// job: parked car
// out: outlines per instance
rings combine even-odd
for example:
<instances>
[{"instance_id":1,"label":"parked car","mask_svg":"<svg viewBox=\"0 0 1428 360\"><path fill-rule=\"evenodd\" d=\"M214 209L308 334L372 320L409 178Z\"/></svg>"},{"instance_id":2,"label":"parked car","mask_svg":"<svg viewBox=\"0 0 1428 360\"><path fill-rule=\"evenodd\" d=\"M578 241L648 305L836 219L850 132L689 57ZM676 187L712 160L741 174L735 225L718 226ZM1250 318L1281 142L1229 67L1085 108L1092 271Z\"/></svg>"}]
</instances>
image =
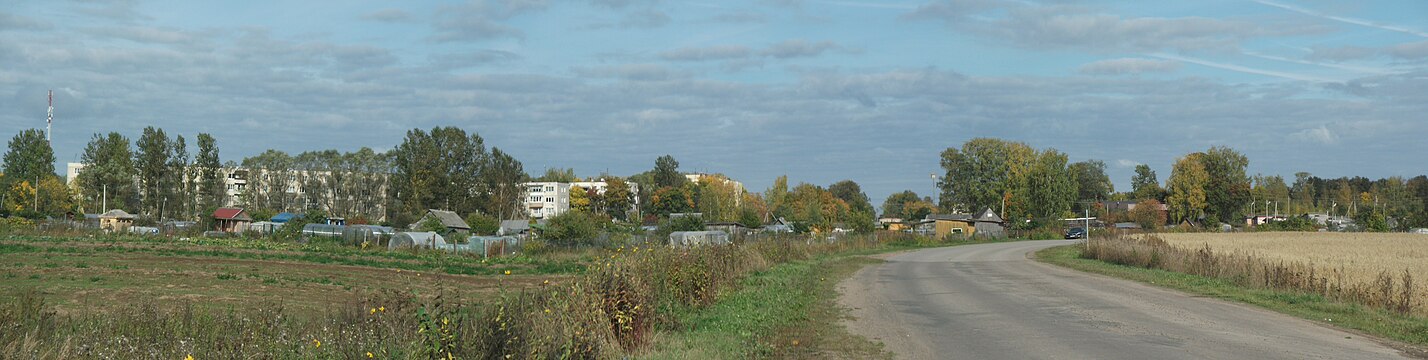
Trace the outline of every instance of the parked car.
<instances>
[{"instance_id":1,"label":"parked car","mask_svg":"<svg viewBox=\"0 0 1428 360\"><path fill-rule=\"evenodd\" d=\"M1087 235L1086 229L1081 227L1074 227L1067 230L1064 236L1065 239L1085 239Z\"/></svg>"}]
</instances>

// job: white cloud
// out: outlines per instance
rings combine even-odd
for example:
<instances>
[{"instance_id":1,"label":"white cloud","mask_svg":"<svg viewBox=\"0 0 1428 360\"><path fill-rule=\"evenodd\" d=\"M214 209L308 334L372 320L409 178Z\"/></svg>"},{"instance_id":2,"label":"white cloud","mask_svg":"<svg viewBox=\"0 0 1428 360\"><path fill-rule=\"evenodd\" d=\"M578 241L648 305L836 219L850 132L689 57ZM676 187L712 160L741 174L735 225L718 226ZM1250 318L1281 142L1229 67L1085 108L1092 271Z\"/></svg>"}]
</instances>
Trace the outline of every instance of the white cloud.
<instances>
[{"instance_id":1,"label":"white cloud","mask_svg":"<svg viewBox=\"0 0 1428 360\"><path fill-rule=\"evenodd\" d=\"M1301 141L1330 145L1334 144L1338 142L1338 137L1324 125L1319 126L1321 127L1305 129L1290 135L1291 138Z\"/></svg>"},{"instance_id":2,"label":"white cloud","mask_svg":"<svg viewBox=\"0 0 1428 360\"><path fill-rule=\"evenodd\" d=\"M1331 15L1297 6L1266 0L1252 0L1258 3L1307 15L1331 20L1345 23L1380 29L1408 34L1421 37L1428 38L1428 32L1414 29L1362 19L1340 16Z\"/></svg>"},{"instance_id":3,"label":"white cloud","mask_svg":"<svg viewBox=\"0 0 1428 360\"><path fill-rule=\"evenodd\" d=\"M1142 164L1142 163L1127 159L1120 159L1116 161L1117 166L1123 168L1132 168Z\"/></svg>"},{"instance_id":4,"label":"white cloud","mask_svg":"<svg viewBox=\"0 0 1428 360\"><path fill-rule=\"evenodd\" d=\"M1102 60L1086 64L1079 68L1079 72L1086 74L1099 75L1114 75L1137 74L1149 72L1172 72L1179 69L1180 63L1176 61L1159 60L1138 58L1121 58L1115 59Z\"/></svg>"}]
</instances>

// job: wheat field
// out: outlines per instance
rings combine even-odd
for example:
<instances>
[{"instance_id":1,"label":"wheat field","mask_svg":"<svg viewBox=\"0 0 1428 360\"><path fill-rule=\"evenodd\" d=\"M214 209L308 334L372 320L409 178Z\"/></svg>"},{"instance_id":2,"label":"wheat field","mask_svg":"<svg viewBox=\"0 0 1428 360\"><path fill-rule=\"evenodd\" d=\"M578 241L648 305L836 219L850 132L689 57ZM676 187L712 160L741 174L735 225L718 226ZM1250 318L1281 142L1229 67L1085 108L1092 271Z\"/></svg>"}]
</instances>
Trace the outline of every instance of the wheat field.
<instances>
[{"instance_id":1,"label":"wheat field","mask_svg":"<svg viewBox=\"0 0 1428 360\"><path fill-rule=\"evenodd\" d=\"M1249 255L1273 262L1299 263L1324 271L1338 271L1351 283L1370 283L1384 273L1397 277L1403 275L1405 271L1412 275L1417 289L1428 289L1428 235L1401 233L1266 232L1252 233L1166 233L1157 235L1171 245L1181 249L1194 250L1208 247L1218 253ZM1415 297L1418 305L1428 304L1428 292L1419 291Z\"/></svg>"}]
</instances>

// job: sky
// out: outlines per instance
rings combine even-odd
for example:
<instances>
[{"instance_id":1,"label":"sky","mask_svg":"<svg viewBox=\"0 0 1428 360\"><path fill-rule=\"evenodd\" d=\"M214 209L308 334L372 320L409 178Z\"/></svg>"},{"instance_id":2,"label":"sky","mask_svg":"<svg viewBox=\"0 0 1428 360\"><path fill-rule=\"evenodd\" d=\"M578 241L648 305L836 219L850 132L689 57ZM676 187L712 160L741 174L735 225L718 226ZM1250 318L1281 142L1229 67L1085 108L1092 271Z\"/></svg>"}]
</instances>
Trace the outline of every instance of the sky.
<instances>
[{"instance_id":1,"label":"sky","mask_svg":"<svg viewBox=\"0 0 1428 360\"><path fill-rule=\"evenodd\" d=\"M353 1L13 1L0 5L0 135L45 126L47 90L55 91L54 143L59 169L78 158L93 133L119 132L134 140L147 125L192 139L202 131L216 136L223 160L236 162L270 148L283 151L391 149L409 129L455 126L480 134L488 145L512 154L535 176L548 167L574 168L580 176L629 175L651 169L657 156L672 154L686 171L723 173L760 192L778 176L825 186L847 178L859 182L875 204L898 190L932 194L941 151L977 137L995 137L1066 152L1072 161L1103 160L1118 191L1128 191L1134 165L1149 164L1164 182L1176 157L1215 146L1233 147L1250 158L1249 174L1388 177L1428 173L1428 1L1215 0L1193 1L864 1L855 0L675 1L671 0Z\"/></svg>"}]
</instances>

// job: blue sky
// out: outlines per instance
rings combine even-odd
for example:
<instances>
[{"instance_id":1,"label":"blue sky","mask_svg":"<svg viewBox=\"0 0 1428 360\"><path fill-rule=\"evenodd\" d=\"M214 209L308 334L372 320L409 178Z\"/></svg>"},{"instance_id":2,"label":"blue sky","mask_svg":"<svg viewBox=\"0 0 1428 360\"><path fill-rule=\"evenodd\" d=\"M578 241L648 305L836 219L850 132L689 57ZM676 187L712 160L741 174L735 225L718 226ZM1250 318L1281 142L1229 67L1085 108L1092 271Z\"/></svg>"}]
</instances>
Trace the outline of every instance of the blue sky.
<instances>
[{"instance_id":1,"label":"blue sky","mask_svg":"<svg viewBox=\"0 0 1428 360\"><path fill-rule=\"evenodd\" d=\"M532 174L548 167L574 167L581 176L636 173L651 168L656 157L672 153L687 171L723 172L761 191L777 176L824 185L847 178L860 182L875 203L904 188L929 194L940 151L975 137L998 137L1065 151L1074 160L1103 159L1118 190L1127 190L1133 165L1150 164L1164 182L1176 157L1218 145L1231 146L1250 157L1250 173L1383 176L1428 174L1428 16L1428 1L1356 2L1293 0L1159 2L954 0L950 1L664 1L660 0L379 2L375 1L252 1L233 3L180 1L19 1L0 8L0 134L44 126L46 89L56 90L55 150L61 163L75 161L92 133L117 131L134 138L147 125L191 138L200 131L215 134L225 160L237 161L270 148L292 152L323 149L392 148L406 129L453 125L472 131L521 160Z\"/></svg>"}]
</instances>

